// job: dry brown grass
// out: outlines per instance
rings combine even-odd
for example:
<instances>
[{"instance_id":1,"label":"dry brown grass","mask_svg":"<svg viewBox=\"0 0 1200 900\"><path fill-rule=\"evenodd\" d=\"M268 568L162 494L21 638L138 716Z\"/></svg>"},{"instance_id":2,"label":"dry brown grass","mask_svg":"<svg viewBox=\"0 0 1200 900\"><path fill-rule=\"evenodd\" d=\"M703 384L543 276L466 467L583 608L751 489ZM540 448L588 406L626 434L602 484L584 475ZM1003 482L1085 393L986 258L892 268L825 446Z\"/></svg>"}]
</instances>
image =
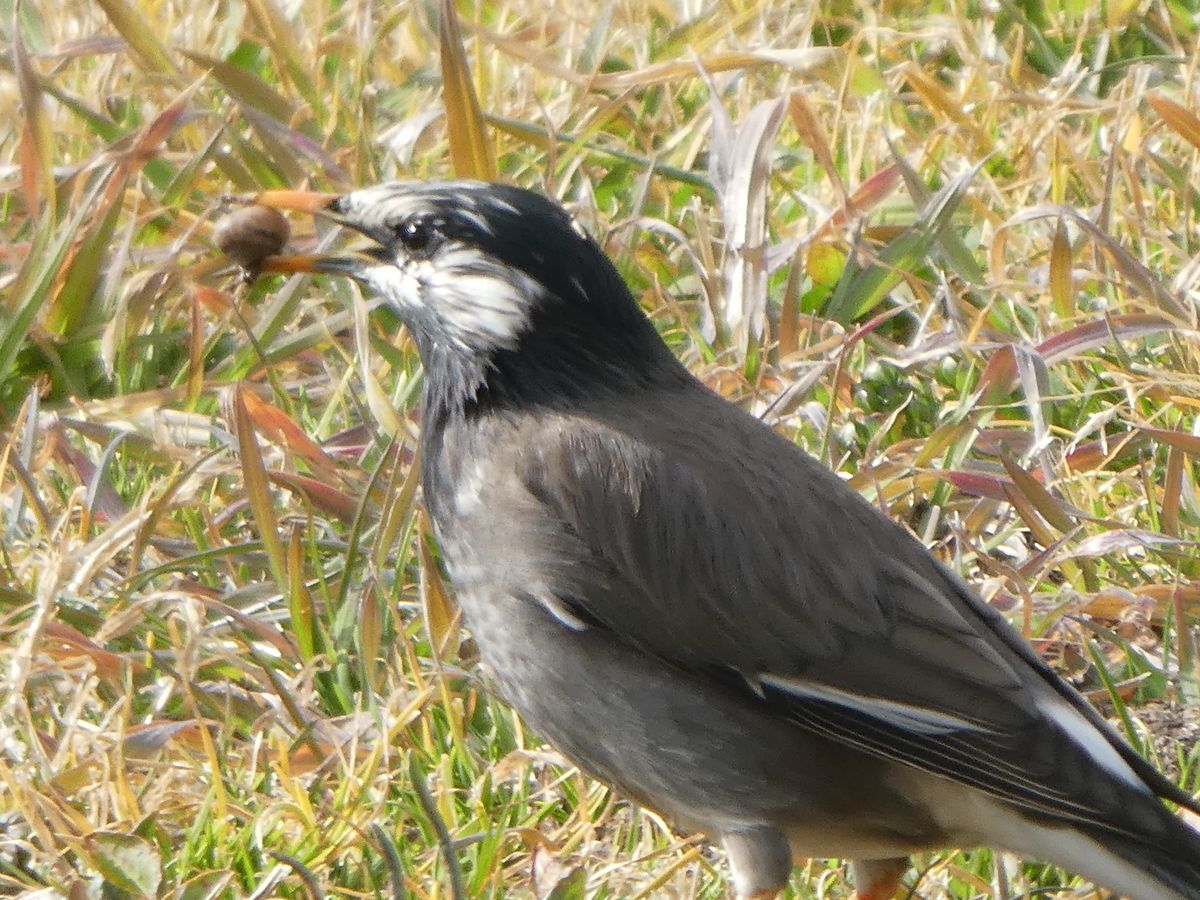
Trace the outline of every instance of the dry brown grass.
<instances>
[{"instance_id":1,"label":"dry brown grass","mask_svg":"<svg viewBox=\"0 0 1200 900\"><path fill-rule=\"evenodd\" d=\"M1117 714L1132 737L1193 788L1193 740L1162 746L1139 723L1194 715L1200 369L1196 324L1196 3L1155 0L1085 4L859 3L483 3L462 10L467 65L443 83L435 7L417 4L141 3L22 4L1 28L14 51L0 80L0 423L0 895L215 897L448 895L456 873L470 897L557 891L556 897L722 897L726 878L717 855L567 768L485 690L414 503L415 354L384 315L357 323L349 287L301 280L238 284L208 242L221 193L284 185L336 189L398 176L437 177L496 164L500 177L563 197L602 239L678 353L715 388L761 413L840 470L978 584L1066 675ZM1070 884L1062 874L976 854L929 857L915 887L921 897L967 897ZM794 897L846 895L843 869L818 860L796 875ZM484 127L473 121L465 85L476 86ZM296 249L324 238L299 221Z\"/></svg>"}]
</instances>

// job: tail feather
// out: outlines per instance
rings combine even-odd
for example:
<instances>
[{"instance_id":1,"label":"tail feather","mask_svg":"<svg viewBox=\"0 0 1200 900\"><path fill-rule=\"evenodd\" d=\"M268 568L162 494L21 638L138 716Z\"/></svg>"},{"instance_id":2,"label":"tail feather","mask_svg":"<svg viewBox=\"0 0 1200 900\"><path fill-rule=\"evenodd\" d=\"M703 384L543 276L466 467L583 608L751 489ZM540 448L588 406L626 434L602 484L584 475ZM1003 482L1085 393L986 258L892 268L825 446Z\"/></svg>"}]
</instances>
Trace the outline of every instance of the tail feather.
<instances>
[{"instance_id":1,"label":"tail feather","mask_svg":"<svg viewBox=\"0 0 1200 900\"><path fill-rule=\"evenodd\" d=\"M1138 807L1135 819L1145 824L1143 813L1152 812L1157 823L1146 829L1131 829L1114 820L1111 828L1032 816L993 804L987 823L988 841L1030 859L1036 859L1056 865L1120 896L1132 900L1200 900L1200 832L1172 813L1150 794L1129 796L1129 806Z\"/></svg>"},{"instance_id":2,"label":"tail feather","mask_svg":"<svg viewBox=\"0 0 1200 900\"><path fill-rule=\"evenodd\" d=\"M1157 883L1155 888L1112 885L1136 900L1155 900L1169 896L1193 900L1200 900L1200 833L1185 822L1164 810L1164 816L1169 818L1163 839L1153 844L1124 838L1114 840L1110 836L1096 837L1113 856L1140 873L1144 881ZM1081 864L1079 870L1086 874L1089 869Z\"/></svg>"}]
</instances>

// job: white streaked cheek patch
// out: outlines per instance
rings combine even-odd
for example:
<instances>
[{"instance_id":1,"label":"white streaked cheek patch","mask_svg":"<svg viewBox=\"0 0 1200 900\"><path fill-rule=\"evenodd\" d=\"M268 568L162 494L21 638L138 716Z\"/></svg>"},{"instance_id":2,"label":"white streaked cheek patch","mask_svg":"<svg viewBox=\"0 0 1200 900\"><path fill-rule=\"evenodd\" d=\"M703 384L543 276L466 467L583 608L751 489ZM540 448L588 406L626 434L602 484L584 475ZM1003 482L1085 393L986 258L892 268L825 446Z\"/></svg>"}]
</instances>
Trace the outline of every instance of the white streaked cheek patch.
<instances>
[{"instance_id":1,"label":"white streaked cheek patch","mask_svg":"<svg viewBox=\"0 0 1200 900\"><path fill-rule=\"evenodd\" d=\"M402 316L407 312L421 305L420 290L420 283L412 273L398 265L385 264L373 267L368 271L366 281L377 294L393 305Z\"/></svg>"},{"instance_id":2,"label":"white streaked cheek patch","mask_svg":"<svg viewBox=\"0 0 1200 900\"><path fill-rule=\"evenodd\" d=\"M399 259L395 265L380 265L371 270L367 280L372 288L395 305L400 314L422 319L427 327L435 331L434 338L473 352L515 348L519 337L529 328L531 312L544 290L541 285L519 270L511 268L471 248L446 248L429 259Z\"/></svg>"},{"instance_id":3,"label":"white streaked cheek patch","mask_svg":"<svg viewBox=\"0 0 1200 900\"><path fill-rule=\"evenodd\" d=\"M455 249L441 252L432 259L418 263L414 273L421 284L424 304L432 310L447 337L464 348L474 350L513 349L520 335L529 328L531 311L543 288L525 274L471 249Z\"/></svg>"},{"instance_id":4,"label":"white streaked cheek patch","mask_svg":"<svg viewBox=\"0 0 1200 900\"><path fill-rule=\"evenodd\" d=\"M429 297L447 336L468 349L513 348L528 322L527 300L508 283L489 276L474 275L450 276L446 273L438 273L435 281L425 284Z\"/></svg>"}]
</instances>

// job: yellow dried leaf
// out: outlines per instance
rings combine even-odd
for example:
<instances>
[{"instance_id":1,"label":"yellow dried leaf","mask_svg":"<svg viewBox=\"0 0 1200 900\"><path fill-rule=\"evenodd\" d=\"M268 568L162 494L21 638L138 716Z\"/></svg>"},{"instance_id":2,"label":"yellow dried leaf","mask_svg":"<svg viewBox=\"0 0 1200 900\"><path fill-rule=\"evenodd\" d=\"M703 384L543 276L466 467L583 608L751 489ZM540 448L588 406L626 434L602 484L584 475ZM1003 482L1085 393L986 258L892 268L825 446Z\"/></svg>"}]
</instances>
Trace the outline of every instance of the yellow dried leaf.
<instances>
[{"instance_id":1,"label":"yellow dried leaf","mask_svg":"<svg viewBox=\"0 0 1200 900\"><path fill-rule=\"evenodd\" d=\"M1135 154L1140 150L1144 132L1142 120L1139 115L1135 114L1129 117L1128 123L1121 137L1121 148L1129 155Z\"/></svg>"},{"instance_id":2,"label":"yellow dried leaf","mask_svg":"<svg viewBox=\"0 0 1200 900\"><path fill-rule=\"evenodd\" d=\"M495 180L497 172L493 148L488 138L483 116L468 66L453 0L443 0L439 5L439 40L444 99L450 149L455 174L460 177Z\"/></svg>"},{"instance_id":3,"label":"yellow dried leaf","mask_svg":"<svg viewBox=\"0 0 1200 900\"><path fill-rule=\"evenodd\" d=\"M1073 299L1072 253L1065 223L1060 219L1057 224L1051 247L1049 265L1049 289L1054 308L1060 316L1067 317L1072 313Z\"/></svg>"}]
</instances>

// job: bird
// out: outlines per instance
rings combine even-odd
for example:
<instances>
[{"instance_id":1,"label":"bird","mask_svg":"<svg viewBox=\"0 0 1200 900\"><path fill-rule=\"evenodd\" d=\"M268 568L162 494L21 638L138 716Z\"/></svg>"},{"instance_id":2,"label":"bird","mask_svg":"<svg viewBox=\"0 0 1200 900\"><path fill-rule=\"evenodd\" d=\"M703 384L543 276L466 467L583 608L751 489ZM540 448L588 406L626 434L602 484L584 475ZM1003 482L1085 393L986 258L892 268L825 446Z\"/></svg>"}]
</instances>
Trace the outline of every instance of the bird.
<instances>
[{"instance_id":1,"label":"bird","mask_svg":"<svg viewBox=\"0 0 1200 900\"><path fill-rule=\"evenodd\" d=\"M988 846L1056 865L1134 900L1200 899L1200 834L1162 801L1200 812L1200 804L1136 753L1083 697L1056 674L1003 617L917 540L790 439L708 388L673 354L597 241L556 200L507 184L462 180L390 182L338 194L279 190L253 195L262 206L316 213L366 237L363 249L267 259L262 269L349 277L395 310L412 335L424 370L421 451L423 497L458 603L499 692L538 733L592 777L724 848L738 898L770 898L786 887L796 861L811 857L848 859L859 900L885 900L898 889L913 852Z\"/></svg>"}]
</instances>

